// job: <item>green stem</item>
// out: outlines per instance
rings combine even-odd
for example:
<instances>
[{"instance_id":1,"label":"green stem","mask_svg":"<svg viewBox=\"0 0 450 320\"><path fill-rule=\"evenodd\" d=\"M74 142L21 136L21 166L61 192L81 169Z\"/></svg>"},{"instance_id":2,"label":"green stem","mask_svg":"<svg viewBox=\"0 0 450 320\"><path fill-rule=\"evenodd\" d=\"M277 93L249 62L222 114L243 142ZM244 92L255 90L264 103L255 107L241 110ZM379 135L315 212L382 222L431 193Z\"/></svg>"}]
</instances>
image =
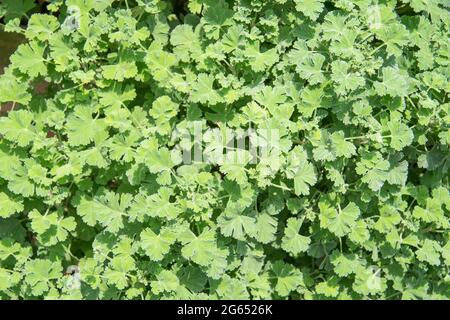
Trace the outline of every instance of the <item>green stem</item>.
<instances>
[{"instance_id":1,"label":"green stem","mask_svg":"<svg viewBox=\"0 0 450 320\"><path fill-rule=\"evenodd\" d=\"M279 188L283 190L293 192L293 190L285 186L280 185L272 183L270 183L271 186Z\"/></svg>"},{"instance_id":2,"label":"green stem","mask_svg":"<svg viewBox=\"0 0 450 320\"><path fill-rule=\"evenodd\" d=\"M370 33L364 38L363 37L363 41L362 39L358 44L362 44L363 43L368 39L373 36L372 33L368 32Z\"/></svg>"},{"instance_id":3,"label":"green stem","mask_svg":"<svg viewBox=\"0 0 450 320\"><path fill-rule=\"evenodd\" d=\"M387 43L384 43L382 44L376 48L371 52L370 53L369 55L371 56L376 53L379 49L383 48L386 44Z\"/></svg>"}]
</instances>

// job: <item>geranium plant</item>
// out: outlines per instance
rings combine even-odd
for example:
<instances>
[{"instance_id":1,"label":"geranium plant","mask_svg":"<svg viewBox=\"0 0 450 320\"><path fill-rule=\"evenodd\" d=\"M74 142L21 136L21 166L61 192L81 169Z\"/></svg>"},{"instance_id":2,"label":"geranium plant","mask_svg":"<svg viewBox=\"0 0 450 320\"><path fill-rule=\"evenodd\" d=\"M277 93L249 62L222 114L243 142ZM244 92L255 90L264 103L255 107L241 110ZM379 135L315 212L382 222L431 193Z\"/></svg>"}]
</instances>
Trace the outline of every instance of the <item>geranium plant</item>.
<instances>
[{"instance_id":1,"label":"geranium plant","mask_svg":"<svg viewBox=\"0 0 450 320\"><path fill-rule=\"evenodd\" d=\"M0 9L4 31L23 34L26 39L10 58L10 64L0 78L0 103L10 105L0 119L0 298L6 299L450 299L449 189L450 145L449 114L449 2L445 0L204 0L177 1L151 0L41 0L39 8L30 0L3 0ZM33 89L44 82L44 90Z\"/></svg>"}]
</instances>

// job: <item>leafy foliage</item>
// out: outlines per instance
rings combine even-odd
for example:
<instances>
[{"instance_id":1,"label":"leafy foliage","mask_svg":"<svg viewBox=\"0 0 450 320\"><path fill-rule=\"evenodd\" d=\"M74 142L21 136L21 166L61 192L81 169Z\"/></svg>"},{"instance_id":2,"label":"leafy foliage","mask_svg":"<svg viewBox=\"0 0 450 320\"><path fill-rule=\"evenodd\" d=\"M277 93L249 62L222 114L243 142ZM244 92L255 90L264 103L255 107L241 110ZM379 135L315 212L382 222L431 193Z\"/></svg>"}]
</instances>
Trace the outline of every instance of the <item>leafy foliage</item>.
<instances>
[{"instance_id":1,"label":"leafy foliage","mask_svg":"<svg viewBox=\"0 0 450 320\"><path fill-rule=\"evenodd\" d=\"M11 57L11 63L0 78L0 103L13 103L13 109L0 119L0 298L9 299L449 299L450 233L450 198L448 186L450 161L449 44L449 5L447 1L389 0L190 0L186 5L186 14L174 13L170 0L82 0L48 1L49 14L31 14L24 30L19 23L32 8L32 1L6 1L0 6L6 31L23 33L27 39ZM247 160L230 164L216 155L223 152L213 138L228 130L239 132L252 127L263 138L265 129L279 131L279 145L260 155L256 164L248 160L248 151L233 146L226 152L228 159L241 157ZM182 150L198 147L182 135L199 123L205 135L205 161L183 162ZM32 86L44 80L49 86L45 92L35 92Z\"/></svg>"}]
</instances>

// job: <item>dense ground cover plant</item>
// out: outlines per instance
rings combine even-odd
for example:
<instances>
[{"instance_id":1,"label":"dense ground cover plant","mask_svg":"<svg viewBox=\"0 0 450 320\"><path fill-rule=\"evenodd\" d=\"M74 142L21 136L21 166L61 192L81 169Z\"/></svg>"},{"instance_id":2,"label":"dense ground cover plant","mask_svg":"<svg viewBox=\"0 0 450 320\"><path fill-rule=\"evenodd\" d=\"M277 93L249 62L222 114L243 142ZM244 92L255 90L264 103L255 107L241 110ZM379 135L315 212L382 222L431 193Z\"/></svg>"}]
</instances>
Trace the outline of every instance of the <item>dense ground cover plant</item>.
<instances>
[{"instance_id":1,"label":"dense ground cover plant","mask_svg":"<svg viewBox=\"0 0 450 320\"><path fill-rule=\"evenodd\" d=\"M448 186L450 159L448 1L318 0L204 0L178 1L148 0L93 0L41 1L46 13L37 13L32 0L3 0L0 11L7 31L23 33L27 40L10 58L11 64L0 78L0 103L12 103L12 110L0 119L0 298L5 299L337 299L448 299L450 295L449 193ZM276 131L280 139L252 162L246 147L223 146L211 137L230 130L238 135L253 127L256 136ZM190 164L182 161L182 151L200 147L182 136L201 126L204 158ZM245 161L231 162L212 156L224 153L231 158L242 154ZM49 85L44 92L34 92L33 85L43 81ZM264 144L264 139L249 138L245 146L256 143Z\"/></svg>"}]
</instances>

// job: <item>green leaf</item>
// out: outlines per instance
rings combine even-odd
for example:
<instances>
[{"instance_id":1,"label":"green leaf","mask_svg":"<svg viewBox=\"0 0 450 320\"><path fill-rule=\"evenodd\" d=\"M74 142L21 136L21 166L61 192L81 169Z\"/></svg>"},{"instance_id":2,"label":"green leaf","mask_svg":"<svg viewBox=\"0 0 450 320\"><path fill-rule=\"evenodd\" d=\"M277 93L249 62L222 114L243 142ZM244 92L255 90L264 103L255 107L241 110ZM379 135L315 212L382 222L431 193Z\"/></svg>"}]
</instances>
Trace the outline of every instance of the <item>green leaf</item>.
<instances>
[{"instance_id":1,"label":"green leaf","mask_svg":"<svg viewBox=\"0 0 450 320\"><path fill-rule=\"evenodd\" d=\"M154 78L158 81L164 81L169 79L173 75L170 69L177 64L177 59L175 55L169 52L164 51L157 45L152 45L146 55L145 61L149 68Z\"/></svg>"},{"instance_id":2,"label":"green leaf","mask_svg":"<svg viewBox=\"0 0 450 320\"><path fill-rule=\"evenodd\" d=\"M2 3L7 6L6 7L6 11L5 20L9 21L16 18L20 18L26 14L37 5L35 3L33 0L3 0Z\"/></svg>"},{"instance_id":3,"label":"green leaf","mask_svg":"<svg viewBox=\"0 0 450 320\"><path fill-rule=\"evenodd\" d=\"M34 119L33 118L33 113L25 110L16 110L18 111L9 112L7 118L0 118L0 133L7 139L16 143L19 147L24 147L28 146L32 142L33 142L37 135L36 130L32 123Z\"/></svg>"},{"instance_id":4,"label":"green leaf","mask_svg":"<svg viewBox=\"0 0 450 320\"><path fill-rule=\"evenodd\" d=\"M290 292L296 290L300 286L304 286L302 273L297 269L296 269L291 265L278 260L272 266L272 271L276 278L276 284L275 289L280 296L284 297L288 296Z\"/></svg>"},{"instance_id":5,"label":"green leaf","mask_svg":"<svg viewBox=\"0 0 450 320\"><path fill-rule=\"evenodd\" d=\"M163 270L156 276L157 280L155 281L151 281L152 292L155 294L159 294L163 292L165 292L176 291L179 286L179 280L178 278L172 271L168 270Z\"/></svg>"},{"instance_id":6,"label":"green leaf","mask_svg":"<svg viewBox=\"0 0 450 320\"><path fill-rule=\"evenodd\" d=\"M134 62L120 62L120 63L112 65L106 65L102 66L102 74L105 79L113 80L122 81L126 79L132 78L136 76L138 71L136 66Z\"/></svg>"},{"instance_id":7,"label":"green leaf","mask_svg":"<svg viewBox=\"0 0 450 320\"><path fill-rule=\"evenodd\" d=\"M314 185L317 181L313 165L309 163L305 162L303 162L299 167L296 175L294 178L294 184L295 194L297 195L301 195L301 194L305 195L309 194L309 187L310 185Z\"/></svg>"},{"instance_id":8,"label":"green leaf","mask_svg":"<svg viewBox=\"0 0 450 320\"><path fill-rule=\"evenodd\" d=\"M118 194L111 192L107 192L103 195L96 196L92 199L82 198L77 208L78 213L88 225L93 226L98 222L108 231L112 232L116 232L124 227L124 217L126 217L126 210L130 205L132 200L132 196L128 194Z\"/></svg>"},{"instance_id":9,"label":"green leaf","mask_svg":"<svg viewBox=\"0 0 450 320\"><path fill-rule=\"evenodd\" d=\"M23 73L28 75L31 79L35 78L39 76L43 76L47 75L47 69L44 56L45 46L40 44L37 42L31 42L29 43L20 45L15 53L11 57L10 59L14 67L21 71Z\"/></svg>"},{"instance_id":10,"label":"green leaf","mask_svg":"<svg viewBox=\"0 0 450 320\"><path fill-rule=\"evenodd\" d=\"M279 57L275 48L271 49L261 52L260 46L260 42L256 42L251 45L246 47L244 54L249 58L249 62L251 67L254 71L259 72L263 71L273 66L279 59Z\"/></svg>"},{"instance_id":11,"label":"green leaf","mask_svg":"<svg viewBox=\"0 0 450 320\"><path fill-rule=\"evenodd\" d=\"M140 235L140 244L146 255L150 257L150 259L154 261L158 261L162 260L165 255L169 253L170 247L176 240L176 235L168 229L164 229L158 234L154 233L151 229L147 228Z\"/></svg>"},{"instance_id":12,"label":"green leaf","mask_svg":"<svg viewBox=\"0 0 450 320\"><path fill-rule=\"evenodd\" d=\"M323 203L319 203L320 213L321 211L320 220L320 225L329 230L338 237L342 237L348 234L352 229L355 225L360 212L359 208L357 207L355 203L351 202L342 210L340 208L337 210L333 208L322 202Z\"/></svg>"},{"instance_id":13,"label":"green leaf","mask_svg":"<svg viewBox=\"0 0 450 320\"><path fill-rule=\"evenodd\" d=\"M224 27L232 25L233 11L229 9L227 3L222 0L218 0L220 1L215 1L213 5L207 7L205 11L203 16L204 28L208 37L209 38L218 40L221 33L221 31Z\"/></svg>"},{"instance_id":14,"label":"green leaf","mask_svg":"<svg viewBox=\"0 0 450 320\"><path fill-rule=\"evenodd\" d=\"M45 259L36 259L28 261L25 265L25 271L27 275L25 279L26 284L30 286L32 294L37 296L41 295L49 290L53 280L59 279L62 275L62 267L60 262L53 262L49 260Z\"/></svg>"},{"instance_id":15,"label":"green leaf","mask_svg":"<svg viewBox=\"0 0 450 320\"><path fill-rule=\"evenodd\" d=\"M340 253L335 250L331 256L330 260L334 267L334 272L341 277L345 277L349 275L354 273L362 265L355 254L350 254L348 255Z\"/></svg>"},{"instance_id":16,"label":"green leaf","mask_svg":"<svg viewBox=\"0 0 450 320\"><path fill-rule=\"evenodd\" d=\"M189 61L190 57L191 57L197 60L202 53L201 44L200 40L198 36L191 26L187 25L178 25L171 33L170 42L174 47L174 52L179 59L183 61Z\"/></svg>"},{"instance_id":17,"label":"green leaf","mask_svg":"<svg viewBox=\"0 0 450 320\"><path fill-rule=\"evenodd\" d=\"M23 204L10 198L7 194L3 193L0 193L0 217L3 218L7 218L15 214L16 213L23 211L24 207Z\"/></svg>"},{"instance_id":18,"label":"green leaf","mask_svg":"<svg viewBox=\"0 0 450 320\"><path fill-rule=\"evenodd\" d=\"M27 87L23 85L23 83L18 82L16 78L9 76L5 75L0 78L0 87L4 88L0 92L0 102L11 102L26 105L30 102L31 96L27 91Z\"/></svg>"},{"instance_id":19,"label":"green leaf","mask_svg":"<svg viewBox=\"0 0 450 320\"><path fill-rule=\"evenodd\" d=\"M222 98L217 91L213 88L214 84L214 78L210 75L202 73L198 75L197 80L193 85L191 94L190 99L194 102L213 105L218 103L222 101Z\"/></svg>"},{"instance_id":20,"label":"green leaf","mask_svg":"<svg viewBox=\"0 0 450 320\"><path fill-rule=\"evenodd\" d=\"M335 151L337 156L340 157L350 158L352 156L356 154L356 149L354 145L350 142L345 140L345 137L343 132L341 131L337 131L339 132L334 132L331 136L332 144L333 142L336 151Z\"/></svg>"},{"instance_id":21,"label":"green leaf","mask_svg":"<svg viewBox=\"0 0 450 320\"><path fill-rule=\"evenodd\" d=\"M28 27L25 33L28 39L36 39L42 41L50 40L49 39L55 31L59 28L59 24L57 18L51 15L43 14L33 14L30 19L28 23Z\"/></svg>"},{"instance_id":22,"label":"green leaf","mask_svg":"<svg viewBox=\"0 0 450 320\"><path fill-rule=\"evenodd\" d=\"M20 273L12 271L8 269L0 268L0 290L5 291L19 283L21 279Z\"/></svg>"},{"instance_id":23,"label":"green leaf","mask_svg":"<svg viewBox=\"0 0 450 320\"><path fill-rule=\"evenodd\" d=\"M116 256L110 261L109 265L104 274L108 284L114 285L117 289L121 290L127 287L129 279L129 273L135 269L135 263L132 257L128 256Z\"/></svg>"},{"instance_id":24,"label":"green leaf","mask_svg":"<svg viewBox=\"0 0 450 320\"><path fill-rule=\"evenodd\" d=\"M339 279L335 277L336 278L331 278L327 281L324 281L319 283L315 286L315 290L317 294L319 294L324 295L324 296L333 298L338 296L339 294L340 288L338 282L339 284Z\"/></svg>"},{"instance_id":25,"label":"green leaf","mask_svg":"<svg viewBox=\"0 0 450 320\"><path fill-rule=\"evenodd\" d=\"M416 252L417 260L422 261L429 263L430 265L434 265L437 266L441 264L440 257L441 246L435 241L427 239L426 239L423 244Z\"/></svg>"},{"instance_id":26,"label":"green leaf","mask_svg":"<svg viewBox=\"0 0 450 320\"><path fill-rule=\"evenodd\" d=\"M409 84L409 80L408 76L404 75L398 68L390 67L390 66L382 69L382 82L375 82L374 86L376 90L379 95L388 95L392 97L401 96L399 97L404 97L408 95Z\"/></svg>"},{"instance_id":27,"label":"green leaf","mask_svg":"<svg viewBox=\"0 0 450 320\"><path fill-rule=\"evenodd\" d=\"M315 21L318 17L318 16L322 11L324 6L323 2L325 1L323 0L294 0L296 7L295 7L297 11L301 12L312 20Z\"/></svg>"},{"instance_id":28,"label":"green leaf","mask_svg":"<svg viewBox=\"0 0 450 320\"><path fill-rule=\"evenodd\" d=\"M284 235L281 246L287 252L294 256L298 255L299 253L307 251L308 248L311 242L310 238L299 234L298 233L302 224L301 220L293 218L289 218L287 221L287 225L284 231Z\"/></svg>"},{"instance_id":29,"label":"green leaf","mask_svg":"<svg viewBox=\"0 0 450 320\"><path fill-rule=\"evenodd\" d=\"M342 61L334 61L332 64L332 78L336 83L336 92L339 94L344 95L361 87L364 86L365 82L364 78L358 73L354 73L349 71L351 66L346 62Z\"/></svg>"},{"instance_id":30,"label":"green leaf","mask_svg":"<svg viewBox=\"0 0 450 320\"><path fill-rule=\"evenodd\" d=\"M255 218L247 216L237 210L227 211L219 217L218 221L218 225L220 226L222 234L226 236L232 237L239 240L244 240L246 239L245 235L253 236L256 232Z\"/></svg>"},{"instance_id":31,"label":"green leaf","mask_svg":"<svg viewBox=\"0 0 450 320\"><path fill-rule=\"evenodd\" d=\"M185 231L178 236L178 240L182 242L183 246L181 250L181 253L184 258L192 261L196 263L201 266L207 266L212 263L214 258L211 254L214 250L216 245L215 234L213 230L209 229L205 229L198 237L190 231Z\"/></svg>"},{"instance_id":32,"label":"green leaf","mask_svg":"<svg viewBox=\"0 0 450 320\"><path fill-rule=\"evenodd\" d=\"M301 148L297 147L291 151L289 162L289 165L287 169L287 178L294 178L294 191L296 195L309 195L310 186L314 185L317 181L316 173L314 167L307 159L305 152Z\"/></svg>"},{"instance_id":33,"label":"green leaf","mask_svg":"<svg viewBox=\"0 0 450 320\"><path fill-rule=\"evenodd\" d=\"M323 82L325 78L322 73L322 67L325 61L325 57L320 54L312 54L304 58L300 64L296 69L301 78L306 79L313 85L318 84Z\"/></svg>"},{"instance_id":34,"label":"green leaf","mask_svg":"<svg viewBox=\"0 0 450 320\"><path fill-rule=\"evenodd\" d=\"M97 119L92 117L92 110L87 107L82 107L80 106L75 108L74 113L69 116L67 122L67 131L69 139L69 144L73 146L86 145L94 141L98 138L104 136L106 127L102 119Z\"/></svg>"},{"instance_id":35,"label":"green leaf","mask_svg":"<svg viewBox=\"0 0 450 320\"><path fill-rule=\"evenodd\" d=\"M265 244L269 243L275 240L276 236L275 235L277 228L278 223L276 219L268 214L264 213L256 216L256 235L255 237L258 242Z\"/></svg>"},{"instance_id":36,"label":"green leaf","mask_svg":"<svg viewBox=\"0 0 450 320\"><path fill-rule=\"evenodd\" d=\"M149 112L149 114L155 121L157 126L161 133L169 133L171 128L170 124L170 120L177 115L178 110L179 106L175 103L167 96L161 96L153 102L152 107Z\"/></svg>"},{"instance_id":37,"label":"green leaf","mask_svg":"<svg viewBox=\"0 0 450 320\"><path fill-rule=\"evenodd\" d=\"M125 102L133 101L136 97L136 92L134 88L130 86L127 86L122 90L121 86L116 86L115 90L109 90L103 91L99 93L100 99L100 103L104 106L108 107L119 108L125 105Z\"/></svg>"},{"instance_id":38,"label":"green leaf","mask_svg":"<svg viewBox=\"0 0 450 320\"><path fill-rule=\"evenodd\" d=\"M76 227L75 217L59 217L58 213L54 212L50 214L41 215L38 210L34 210L27 215L31 220L31 228L39 235L38 239L42 242L44 246L49 246L66 240L70 232L74 231Z\"/></svg>"},{"instance_id":39,"label":"green leaf","mask_svg":"<svg viewBox=\"0 0 450 320\"><path fill-rule=\"evenodd\" d=\"M352 287L356 292L361 294L366 295L378 294L386 289L386 280L381 273L383 273L381 269L375 267L369 268L363 267L359 267L355 272L355 280Z\"/></svg>"},{"instance_id":40,"label":"green leaf","mask_svg":"<svg viewBox=\"0 0 450 320\"><path fill-rule=\"evenodd\" d=\"M391 147L400 152L404 147L408 146L412 143L414 135L411 129L406 125L398 121L390 121L387 125L391 135L391 144L390 142Z\"/></svg>"},{"instance_id":41,"label":"green leaf","mask_svg":"<svg viewBox=\"0 0 450 320\"><path fill-rule=\"evenodd\" d=\"M407 45L409 41L408 40L409 35L404 25L400 23L392 23L377 32L377 37L385 43L387 52L396 56L400 56L402 52L403 47Z\"/></svg>"}]
</instances>

